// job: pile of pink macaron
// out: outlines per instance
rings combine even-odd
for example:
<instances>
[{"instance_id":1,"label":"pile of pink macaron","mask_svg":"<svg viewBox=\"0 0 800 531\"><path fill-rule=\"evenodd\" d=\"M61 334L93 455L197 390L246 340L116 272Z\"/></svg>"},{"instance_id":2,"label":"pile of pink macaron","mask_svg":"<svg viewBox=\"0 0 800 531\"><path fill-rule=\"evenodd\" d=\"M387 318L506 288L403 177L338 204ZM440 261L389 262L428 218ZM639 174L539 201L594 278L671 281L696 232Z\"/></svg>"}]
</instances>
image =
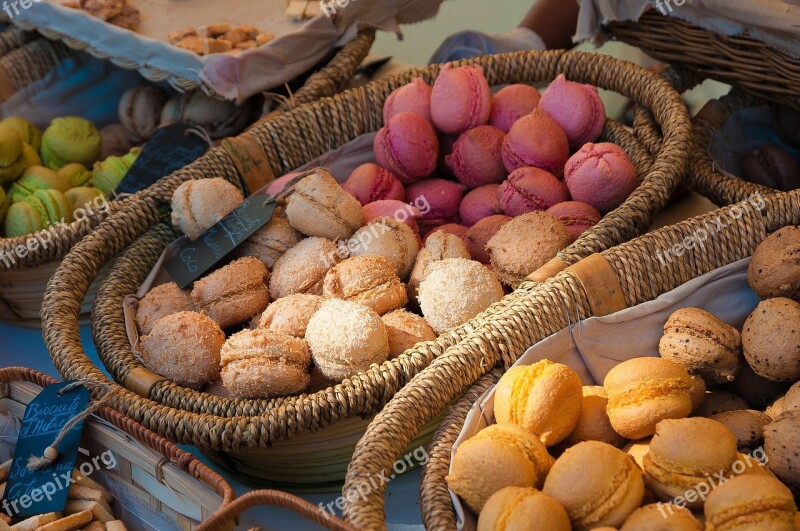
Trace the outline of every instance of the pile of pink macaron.
<instances>
[{"instance_id":1,"label":"pile of pink macaron","mask_svg":"<svg viewBox=\"0 0 800 531\"><path fill-rule=\"evenodd\" d=\"M607 116L596 87L569 81L561 74L542 94L530 85L510 84L493 94L480 66L451 67L445 64L432 87L419 78L391 93L383 109L384 124L373 141L376 163L357 167L342 186L363 204L365 221L424 204L424 210L415 211L407 222L423 236L435 230L445 230L463 237L475 259L488 264L485 244L507 220L532 211L545 211L563 223L573 240L625 200L638 185L636 170L621 147L611 143L594 143L602 133Z\"/></svg>"}]
</instances>

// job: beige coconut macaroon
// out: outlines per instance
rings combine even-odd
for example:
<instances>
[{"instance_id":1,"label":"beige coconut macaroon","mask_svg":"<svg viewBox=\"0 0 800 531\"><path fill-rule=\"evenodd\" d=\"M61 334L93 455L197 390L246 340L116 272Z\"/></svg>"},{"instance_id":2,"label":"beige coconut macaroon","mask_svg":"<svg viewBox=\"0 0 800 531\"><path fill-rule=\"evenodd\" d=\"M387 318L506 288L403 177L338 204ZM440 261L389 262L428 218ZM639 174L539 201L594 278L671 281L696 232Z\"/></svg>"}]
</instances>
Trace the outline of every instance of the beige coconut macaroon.
<instances>
[{"instance_id":1,"label":"beige coconut macaroon","mask_svg":"<svg viewBox=\"0 0 800 531\"><path fill-rule=\"evenodd\" d=\"M229 182L221 178L192 180L182 183L173 194L171 204L172 209L171 222L186 235L190 241L199 238L202 234L243 202L244 198L240 190Z\"/></svg>"},{"instance_id":2,"label":"beige coconut macaroon","mask_svg":"<svg viewBox=\"0 0 800 531\"><path fill-rule=\"evenodd\" d=\"M358 230L347 242L347 247L351 256L372 255L382 256L392 263L396 273L402 280L408 277L414 265L419 249L419 241L417 236L411 228L405 223L389 217L380 217Z\"/></svg>"},{"instance_id":3,"label":"beige coconut macaroon","mask_svg":"<svg viewBox=\"0 0 800 531\"><path fill-rule=\"evenodd\" d=\"M180 288L175 282L170 282L156 286L139 301L136 318L140 334L144 335L149 334L152 330L154 323L164 316L183 311L191 311L195 309L194 303L188 293Z\"/></svg>"},{"instance_id":4,"label":"beige coconut macaroon","mask_svg":"<svg viewBox=\"0 0 800 531\"><path fill-rule=\"evenodd\" d=\"M294 192L289 198L286 210L287 217L292 226L305 235L327 238L332 240L345 239L351 236L363 223L362 205L341 187L329 172L320 168L312 174L300 180L294 187Z\"/></svg>"},{"instance_id":5,"label":"beige coconut macaroon","mask_svg":"<svg viewBox=\"0 0 800 531\"><path fill-rule=\"evenodd\" d=\"M432 263L448 258L458 258L471 259L470 253L462 239L456 235L443 231L437 231L429 235L424 246L419 252L408 282L408 297L414 304L418 304L418 295L419 285L425 278Z\"/></svg>"},{"instance_id":6,"label":"beige coconut macaroon","mask_svg":"<svg viewBox=\"0 0 800 531\"><path fill-rule=\"evenodd\" d=\"M248 238L238 249L241 256L255 256L271 268L279 258L303 239L303 235L292 227L285 215L277 211L267 224Z\"/></svg>"},{"instance_id":7,"label":"beige coconut macaroon","mask_svg":"<svg viewBox=\"0 0 800 531\"><path fill-rule=\"evenodd\" d=\"M311 237L305 239L290 249L276 261L273 267L269 285L271 295L274 300L293 294L302 293L321 295L323 291L323 281L327 272L341 260L339 249L333 241L323 238Z\"/></svg>"},{"instance_id":8,"label":"beige coconut macaroon","mask_svg":"<svg viewBox=\"0 0 800 531\"><path fill-rule=\"evenodd\" d=\"M300 338L304 338L309 320L321 305L324 299L318 295L308 294L293 294L281 298L269 305L265 311L253 319L252 328L267 328L274 331Z\"/></svg>"},{"instance_id":9,"label":"beige coconut macaroon","mask_svg":"<svg viewBox=\"0 0 800 531\"><path fill-rule=\"evenodd\" d=\"M406 288L395 272L393 264L383 256L361 255L349 258L338 264L328 271L323 282L323 295L330 297L358 302L373 309L380 315L403 307L407 303Z\"/></svg>"},{"instance_id":10,"label":"beige coconut macaroon","mask_svg":"<svg viewBox=\"0 0 800 531\"><path fill-rule=\"evenodd\" d=\"M244 257L236 260L194 283L191 296L198 310L217 321L223 329L247 321L265 309L271 300L267 284L269 277L269 272L265 264L254 257Z\"/></svg>"},{"instance_id":11,"label":"beige coconut macaroon","mask_svg":"<svg viewBox=\"0 0 800 531\"><path fill-rule=\"evenodd\" d=\"M399 309L381 316L387 329L389 344L389 358L393 359L399 356L404 352L420 342L436 340L437 335L428 323L422 317L404 309Z\"/></svg>"}]
</instances>

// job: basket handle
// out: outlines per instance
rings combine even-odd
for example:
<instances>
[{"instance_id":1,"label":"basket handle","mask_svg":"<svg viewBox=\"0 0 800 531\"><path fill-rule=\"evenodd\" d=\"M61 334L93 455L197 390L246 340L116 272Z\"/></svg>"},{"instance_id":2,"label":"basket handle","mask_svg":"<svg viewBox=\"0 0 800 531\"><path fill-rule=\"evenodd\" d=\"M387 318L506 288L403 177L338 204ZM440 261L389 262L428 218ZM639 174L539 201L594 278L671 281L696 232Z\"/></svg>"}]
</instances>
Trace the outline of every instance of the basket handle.
<instances>
[{"instance_id":1,"label":"basket handle","mask_svg":"<svg viewBox=\"0 0 800 531\"><path fill-rule=\"evenodd\" d=\"M244 512L257 506L263 505L274 506L290 510L301 515L307 519L334 531L357 531L357 528L301 498L281 491L264 489L251 491L237 498L222 509L218 511L197 527L195 531L213 531L226 528L226 524L230 524Z\"/></svg>"}]
</instances>

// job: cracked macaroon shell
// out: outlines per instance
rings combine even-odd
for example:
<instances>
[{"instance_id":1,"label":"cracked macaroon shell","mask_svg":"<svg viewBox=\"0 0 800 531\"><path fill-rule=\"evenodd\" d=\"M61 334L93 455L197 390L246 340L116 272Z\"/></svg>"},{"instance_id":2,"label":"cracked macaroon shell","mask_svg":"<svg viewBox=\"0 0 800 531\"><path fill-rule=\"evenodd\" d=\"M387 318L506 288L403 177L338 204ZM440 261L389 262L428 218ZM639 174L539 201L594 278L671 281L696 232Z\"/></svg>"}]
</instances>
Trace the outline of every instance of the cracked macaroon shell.
<instances>
[{"instance_id":1,"label":"cracked macaroon shell","mask_svg":"<svg viewBox=\"0 0 800 531\"><path fill-rule=\"evenodd\" d=\"M794 226L787 226L770 235L756 248L748 268L748 282L757 295L763 299L775 297L787 297L796 300L800 299L800 227Z\"/></svg>"},{"instance_id":2,"label":"cracked macaroon shell","mask_svg":"<svg viewBox=\"0 0 800 531\"><path fill-rule=\"evenodd\" d=\"M767 424L771 422L771 418L766 414L760 411L750 409L746 410L738 410L722 412L708 418L719 422L724 425L733 433L737 440L737 446L740 450L749 452L759 446L763 440L764 428Z\"/></svg>"},{"instance_id":3,"label":"cracked macaroon shell","mask_svg":"<svg viewBox=\"0 0 800 531\"><path fill-rule=\"evenodd\" d=\"M310 294L297 293L283 297L271 303L263 313L255 317L253 323L253 328L267 328L274 331L300 338L304 338L308 322L313 315L319 308L324 300L321 296Z\"/></svg>"},{"instance_id":4,"label":"cracked macaroon shell","mask_svg":"<svg viewBox=\"0 0 800 531\"><path fill-rule=\"evenodd\" d=\"M764 428L765 449L768 459L767 465L772 472L785 483L800 490L800 464L798 444L800 440L800 410L789 410L778 416Z\"/></svg>"},{"instance_id":5,"label":"cracked macaroon shell","mask_svg":"<svg viewBox=\"0 0 800 531\"><path fill-rule=\"evenodd\" d=\"M207 316L198 312L189 311L170 314L156 321L150 334L143 336L140 342L140 348L144 364L152 371L180 385L196 389L219 378L220 351L225 339L225 335L217 323Z\"/></svg>"},{"instance_id":6,"label":"cracked macaroon shell","mask_svg":"<svg viewBox=\"0 0 800 531\"><path fill-rule=\"evenodd\" d=\"M324 302L320 308L311 318L308 325L305 338L310 347L315 364L326 378L337 381L341 381L359 372L367 370L372 364L380 364L387 360L389 351L388 336L384 323L375 311L358 303L339 299L329 299Z\"/></svg>"},{"instance_id":7,"label":"cracked macaroon shell","mask_svg":"<svg viewBox=\"0 0 800 531\"><path fill-rule=\"evenodd\" d=\"M445 162L452 170L459 182L470 188L475 188L487 184L500 183L507 175L501 156L501 149L505 134L501 129L490 125L482 125L468 130L461 134L453 146L451 153L445 157Z\"/></svg>"},{"instance_id":8,"label":"cracked macaroon shell","mask_svg":"<svg viewBox=\"0 0 800 531\"><path fill-rule=\"evenodd\" d=\"M349 258L339 263L326 273L323 283L323 295L329 297L357 302L371 308L380 315L403 307L407 302L406 287L395 273L394 265L382 256L362 255Z\"/></svg>"},{"instance_id":9,"label":"cracked macaroon shell","mask_svg":"<svg viewBox=\"0 0 800 531\"><path fill-rule=\"evenodd\" d=\"M671 314L664 326L664 333L659 343L659 351L662 357L683 365L689 372L699 374L710 384L719 384L733 381L738 373L740 367L741 337L737 330L712 314L699 308L682 308Z\"/></svg>"},{"instance_id":10,"label":"cracked macaroon shell","mask_svg":"<svg viewBox=\"0 0 800 531\"><path fill-rule=\"evenodd\" d=\"M204 231L211 227L243 202L244 198L240 190L229 182L221 178L209 178L187 181L178 186L171 197L171 222L186 235L189 240L194 240L200 237Z\"/></svg>"},{"instance_id":11,"label":"cracked macaroon shell","mask_svg":"<svg viewBox=\"0 0 800 531\"><path fill-rule=\"evenodd\" d=\"M506 487L494 493L487 501L478 519L477 531L508 531L528 529L534 521L538 529L543 529L549 531L571 531L568 515L562 506L553 498L532 487Z\"/></svg>"},{"instance_id":12,"label":"cracked macaroon shell","mask_svg":"<svg viewBox=\"0 0 800 531\"><path fill-rule=\"evenodd\" d=\"M761 301L744 323L742 334L742 342L745 359L756 374L770 380L794 382L800 379L800 303L788 298L779 297Z\"/></svg>"},{"instance_id":13,"label":"cracked macaroon shell","mask_svg":"<svg viewBox=\"0 0 800 531\"><path fill-rule=\"evenodd\" d=\"M308 346L304 340L275 331L263 328L257 329L246 329L230 336L221 348L221 377L225 386L234 397L247 398L270 398L300 393L306 389L310 380L309 368L311 361L311 356Z\"/></svg>"},{"instance_id":14,"label":"cracked macaroon shell","mask_svg":"<svg viewBox=\"0 0 800 531\"><path fill-rule=\"evenodd\" d=\"M437 335L427 322L421 317L404 309L399 309L381 316L386 327L389 341L389 359L396 358L418 343L425 341L431 341L436 339Z\"/></svg>"},{"instance_id":15,"label":"cracked macaroon shell","mask_svg":"<svg viewBox=\"0 0 800 531\"><path fill-rule=\"evenodd\" d=\"M265 309L271 300L267 285L270 275L266 265L254 257L242 257L195 282L191 293L191 297L199 311L215 320L223 328L245 322Z\"/></svg>"},{"instance_id":16,"label":"cracked macaroon shell","mask_svg":"<svg viewBox=\"0 0 800 531\"><path fill-rule=\"evenodd\" d=\"M379 217L355 232L346 244L351 256L370 255L382 256L393 264L396 274L402 279L407 279L413 267L420 247L418 238L409 225L396 219L388 217Z\"/></svg>"},{"instance_id":17,"label":"cracked macaroon shell","mask_svg":"<svg viewBox=\"0 0 800 531\"><path fill-rule=\"evenodd\" d=\"M336 181L330 173L320 168L314 173L297 182L286 206L286 215L293 227L305 235L327 238L331 240L346 239L362 226L362 207L358 200L345 191Z\"/></svg>"},{"instance_id":18,"label":"cracked macaroon shell","mask_svg":"<svg viewBox=\"0 0 800 531\"><path fill-rule=\"evenodd\" d=\"M183 311L195 311L195 305L189 294L183 290L174 282L168 282L152 288L139 302L136 313L136 320L141 335L149 334L152 330L155 323L164 316Z\"/></svg>"},{"instance_id":19,"label":"cracked macaroon shell","mask_svg":"<svg viewBox=\"0 0 800 531\"><path fill-rule=\"evenodd\" d=\"M722 484L708 495L703 509L707 530L720 531L794 531L794 525L797 509L790 490L777 479L764 475L745 474L734 478Z\"/></svg>"},{"instance_id":20,"label":"cracked macaroon shell","mask_svg":"<svg viewBox=\"0 0 800 531\"><path fill-rule=\"evenodd\" d=\"M259 259L271 268L279 258L303 239L303 235L290 224L287 218L276 210L269 222L248 238L238 249L241 256L253 256Z\"/></svg>"},{"instance_id":21,"label":"cracked macaroon shell","mask_svg":"<svg viewBox=\"0 0 800 531\"><path fill-rule=\"evenodd\" d=\"M512 367L500 380L496 386L494 403L495 415L498 423L509 423L518 425L537 435L547 447L553 446L566 438L577 426L582 411L582 384L576 372L566 365L546 360L542 360L532 365Z\"/></svg>"},{"instance_id":22,"label":"cracked macaroon shell","mask_svg":"<svg viewBox=\"0 0 800 531\"><path fill-rule=\"evenodd\" d=\"M327 271L341 260L340 250L334 242L324 238L310 237L301 241L281 256L274 264L269 282L269 289L272 299L276 300L295 293L306 293L316 295L322 295L324 278Z\"/></svg>"},{"instance_id":23,"label":"cracked macaroon shell","mask_svg":"<svg viewBox=\"0 0 800 531\"><path fill-rule=\"evenodd\" d=\"M641 505L644 495L644 486L641 472L627 454L608 444L596 441L585 441L569 448L556 460L545 481L543 492L559 501L566 510L574 529L579 530L586 530L604 526L618 526L637 508Z\"/></svg>"},{"instance_id":24,"label":"cracked macaroon shell","mask_svg":"<svg viewBox=\"0 0 800 531\"><path fill-rule=\"evenodd\" d=\"M446 258L461 258L470 259L470 253L462 239L455 235L444 231L438 231L433 233L426 239L425 246L419 251L407 285L408 299L414 304L418 304L419 285L427 276L430 265Z\"/></svg>"},{"instance_id":25,"label":"cracked macaroon shell","mask_svg":"<svg viewBox=\"0 0 800 531\"><path fill-rule=\"evenodd\" d=\"M543 169L559 177L564 174L564 167L569 157L569 146L566 134L560 126L545 112L536 107L531 113L521 118L511 127L502 144L501 154L506 170L510 173L520 167L531 166Z\"/></svg>"},{"instance_id":26,"label":"cracked macaroon shell","mask_svg":"<svg viewBox=\"0 0 800 531\"><path fill-rule=\"evenodd\" d=\"M692 409L692 400L691 391L693 384L689 374L681 365L661 358L645 357L631 359L620 363L608 372L603 383L609 399L607 410L612 425L617 433L629 439L639 439L654 434L659 421L669 418L682 418L688 416Z\"/></svg>"},{"instance_id":27,"label":"cracked macaroon shell","mask_svg":"<svg viewBox=\"0 0 800 531\"><path fill-rule=\"evenodd\" d=\"M729 476L733 465L738 456L737 439L727 427L719 422L703 417L693 417L680 419L666 419L658 423L655 434L650 442L649 451L644 457L645 485L662 501L669 501L706 482L711 489L715 487L705 478L719 472ZM702 498L692 502L687 501L687 506L692 509L702 508Z\"/></svg>"}]
</instances>

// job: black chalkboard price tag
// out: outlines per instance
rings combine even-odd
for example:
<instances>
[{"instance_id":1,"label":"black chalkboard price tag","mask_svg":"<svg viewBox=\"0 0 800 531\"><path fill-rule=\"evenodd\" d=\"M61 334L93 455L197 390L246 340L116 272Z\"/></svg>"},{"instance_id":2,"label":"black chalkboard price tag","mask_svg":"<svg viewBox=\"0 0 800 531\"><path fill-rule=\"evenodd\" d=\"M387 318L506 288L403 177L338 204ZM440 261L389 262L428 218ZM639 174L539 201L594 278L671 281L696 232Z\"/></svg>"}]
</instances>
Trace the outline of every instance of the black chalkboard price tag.
<instances>
[{"instance_id":1,"label":"black chalkboard price tag","mask_svg":"<svg viewBox=\"0 0 800 531\"><path fill-rule=\"evenodd\" d=\"M76 424L58 444L58 455L54 462L38 471L28 468L29 457L44 455L45 449L53 443L60 430L73 418L81 414L86 408L90 399L89 391L83 386L73 386L63 393L59 392L73 381L48 385L27 405L10 469L1 507L3 511L16 521L34 515L62 511L66 504L70 480L76 459L83 426L83 421Z\"/></svg>"},{"instance_id":2,"label":"black chalkboard price tag","mask_svg":"<svg viewBox=\"0 0 800 531\"><path fill-rule=\"evenodd\" d=\"M177 123L159 128L147 142L135 162L122 181L115 190L116 193L133 193L146 188L153 184L161 178L167 176L194 161L205 153L209 146L208 140L203 131L192 125L181 123Z\"/></svg>"},{"instance_id":3,"label":"black chalkboard price tag","mask_svg":"<svg viewBox=\"0 0 800 531\"><path fill-rule=\"evenodd\" d=\"M258 194L248 198L230 213L195 240L186 242L173 257L165 262L165 268L182 290L206 273L255 232L269 222L277 206L277 201L263 194Z\"/></svg>"}]
</instances>

